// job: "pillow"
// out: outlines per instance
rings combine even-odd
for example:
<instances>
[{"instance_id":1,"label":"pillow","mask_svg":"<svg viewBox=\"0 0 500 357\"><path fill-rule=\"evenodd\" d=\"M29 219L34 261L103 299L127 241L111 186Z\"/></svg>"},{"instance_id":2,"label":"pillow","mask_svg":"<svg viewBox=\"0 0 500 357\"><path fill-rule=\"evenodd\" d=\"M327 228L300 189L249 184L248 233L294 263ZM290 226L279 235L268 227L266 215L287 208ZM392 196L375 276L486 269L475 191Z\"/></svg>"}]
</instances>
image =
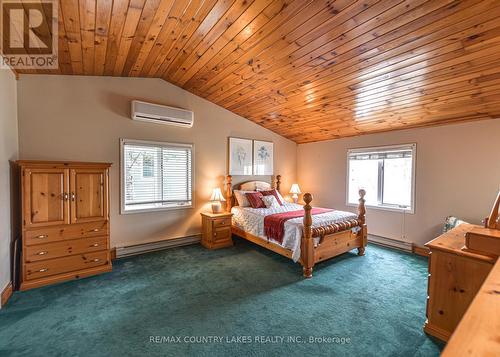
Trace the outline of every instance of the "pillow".
<instances>
[{"instance_id":1,"label":"pillow","mask_svg":"<svg viewBox=\"0 0 500 357\"><path fill-rule=\"evenodd\" d=\"M281 195L279 191L276 191L279 198L283 205L285 202L286 202L282 195Z\"/></svg>"},{"instance_id":2,"label":"pillow","mask_svg":"<svg viewBox=\"0 0 500 357\"><path fill-rule=\"evenodd\" d=\"M262 200L263 196L261 192L247 192L245 195L250 204L251 207L254 208L266 208L266 206Z\"/></svg>"},{"instance_id":3,"label":"pillow","mask_svg":"<svg viewBox=\"0 0 500 357\"><path fill-rule=\"evenodd\" d=\"M250 204L248 200L245 195L247 193L256 192L254 191L250 191L234 190L234 194L238 203L239 206L244 207L250 207Z\"/></svg>"},{"instance_id":4,"label":"pillow","mask_svg":"<svg viewBox=\"0 0 500 357\"><path fill-rule=\"evenodd\" d=\"M275 190L280 202L281 202L283 205L286 201L280 193L280 192L274 189ZM267 191L269 190L264 190Z\"/></svg>"},{"instance_id":5,"label":"pillow","mask_svg":"<svg viewBox=\"0 0 500 357\"><path fill-rule=\"evenodd\" d=\"M278 192L276 189L272 189L272 190L263 191L259 191L261 192L263 196L274 196L276 199L279 206L282 206L283 204L283 203L278 194Z\"/></svg>"},{"instance_id":6,"label":"pillow","mask_svg":"<svg viewBox=\"0 0 500 357\"><path fill-rule=\"evenodd\" d=\"M281 195L279 191L276 190L277 195L282 204L282 205L286 202L282 195Z\"/></svg>"},{"instance_id":7,"label":"pillow","mask_svg":"<svg viewBox=\"0 0 500 357\"><path fill-rule=\"evenodd\" d=\"M452 216L448 216L445 220L445 224L443 228L443 233L445 233L450 230L458 226L459 225L466 223L468 223L464 221L459 219L459 218Z\"/></svg>"},{"instance_id":8,"label":"pillow","mask_svg":"<svg viewBox=\"0 0 500 357\"><path fill-rule=\"evenodd\" d=\"M262 200L267 208L278 208L281 206L278 202L277 198L273 195L266 195L268 196L263 196Z\"/></svg>"}]
</instances>

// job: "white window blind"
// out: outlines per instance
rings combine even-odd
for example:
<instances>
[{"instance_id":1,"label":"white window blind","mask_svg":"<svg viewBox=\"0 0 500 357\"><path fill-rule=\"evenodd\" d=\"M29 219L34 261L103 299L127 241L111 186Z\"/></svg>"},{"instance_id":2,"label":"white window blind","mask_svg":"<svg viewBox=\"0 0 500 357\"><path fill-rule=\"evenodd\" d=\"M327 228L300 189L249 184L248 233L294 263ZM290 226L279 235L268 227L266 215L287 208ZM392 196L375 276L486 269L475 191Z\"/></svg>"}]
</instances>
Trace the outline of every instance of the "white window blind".
<instances>
[{"instance_id":1,"label":"white window blind","mask_svg":"<svg viewBox=\"0 0 500 357\"><path fill-rule=\"evenodd\" d=\"M143 141L123 139L121 143L122 189L122 213L137 211L170 209L192 207L192 156L193 146L189 144L175 144Z\"/></svg>"},{"instance_id":2,"label":"white window blind","mask_svg":"<svg viewBox=\"0 0 500 357\"><path fill-rule=\"evenodd\" d=\"M362 188L367 192L365 199L368 206L407 211L414 212L415 174L415 160L416 144L407 145L349 150L347 155L348 165L348 173L347 204L357 204L359 197L358 191Z\"/></svg>"}]
</instances>

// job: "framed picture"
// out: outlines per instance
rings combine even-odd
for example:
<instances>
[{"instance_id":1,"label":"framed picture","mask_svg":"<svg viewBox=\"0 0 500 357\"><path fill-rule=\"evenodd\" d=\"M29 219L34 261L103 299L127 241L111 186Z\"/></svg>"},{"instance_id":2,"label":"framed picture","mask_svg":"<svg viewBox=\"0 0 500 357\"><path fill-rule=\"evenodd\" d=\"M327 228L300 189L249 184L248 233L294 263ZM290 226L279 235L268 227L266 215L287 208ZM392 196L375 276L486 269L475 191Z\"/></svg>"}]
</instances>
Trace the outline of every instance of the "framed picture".
<instances>
[{"instance_id":1,"label":"framed picture","mask_svg":"<svg viewBox=\"0 0 500 357\"><path fill-rule=\"evenodd\" d=\"M253 145L253 150L254 164L253 175L274 175L274 169L273 164L274 160L273 153L273 142L254 140Z\"/></svg>"},{"instance_id":2,"label":"framed picture","mask_svg":"<svg viewBox=\"0 0 500 357\"><path fill-rule=\"evenodd\" d=\"M239 138L229 137L229 175L252 175L252 168L253 164L252 155L252 140Z\"/></svg>"}]
</instances>

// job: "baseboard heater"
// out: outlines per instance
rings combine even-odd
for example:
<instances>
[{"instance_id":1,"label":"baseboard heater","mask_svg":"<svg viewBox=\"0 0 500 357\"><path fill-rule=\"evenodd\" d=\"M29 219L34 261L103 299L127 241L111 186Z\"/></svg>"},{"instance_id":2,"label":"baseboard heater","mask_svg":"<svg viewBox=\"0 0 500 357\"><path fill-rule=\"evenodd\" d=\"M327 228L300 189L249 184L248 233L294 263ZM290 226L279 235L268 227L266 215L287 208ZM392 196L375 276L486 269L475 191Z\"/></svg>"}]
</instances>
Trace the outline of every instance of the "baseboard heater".
<instances>
[{"instance_id":1,"label":"baseboard heater","mask_svg":"<svg viewBox=\"0 0 500 357\"><path fill-rule=\"evenodd\" d=\"M412 252L412 243L408 242L405 242L393 239L369 234L368 237L368 242L372 243L391 248L393 248L401 250L408 252Z\"/></svg>"},{"instance_id":2,"label":"baseboard heater","mask_svg":"<svg viewBox=\"0 0 500 357\"><path fill-rule=\"evenodd\" d=\"M146 253L156 251L172 248L194 244L199 243L201 239L201 235L197 235L193 236L164 240L160 241L128 246L120 247L116 247L116 258L122 258Z\"/></svg>"}]
</instances>

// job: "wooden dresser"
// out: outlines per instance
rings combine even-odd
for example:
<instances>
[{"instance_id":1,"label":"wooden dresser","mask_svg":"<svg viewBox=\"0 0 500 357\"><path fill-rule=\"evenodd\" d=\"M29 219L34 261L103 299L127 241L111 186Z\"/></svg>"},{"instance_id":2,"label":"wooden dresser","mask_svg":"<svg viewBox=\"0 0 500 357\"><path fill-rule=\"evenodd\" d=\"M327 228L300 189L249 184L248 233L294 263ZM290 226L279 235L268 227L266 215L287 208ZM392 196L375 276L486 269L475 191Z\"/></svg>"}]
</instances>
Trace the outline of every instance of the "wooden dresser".
<instances>
[{"instance_id":1,"label":"wooden dresser","mask_svg":"<svg viewBox=\"0 0 500 357\"><path fill-rule=\"evenodd\" d=\"M471 356L500 356L500 260L498 260L490 273L464 316L452 336L442 354L442 357Z\"/></svg>"},{"instance_id":2,"label":"wooden dresser","mask_svg":"<svg viewBox=\"0 0 500 357\"><path fill-rule=\"evenodd\" d=\"M469 224L462 224L426 244L430 250L429 261L428 295L427 306L427 320L424 327L425 332L447 342L490 272L496 260L493 256L477 254L463 250L465 242L465 233L476 227Z\"/></svg>"},{"instance_id":3,"label":"wooden dresser","mask_svg":"<svg viewBox=\"0 0 500 357\"><path fill-rule=\"evenodd\" d=\"M29 161L17 161L21 179L21 222L22 228L21 281L20 289L24 290L68 280L80 278L104 272L111 271L109 232L109 185L108 172L111 165L106 163L55 162Z\"/></svg>"},{"instance_id":4,"label":"wooden dresser","mask_svg":"<svg viewBox=\"0 0 500 357\"><path fill-rule=\"evenodd\" d=\"M231 225L232 213L225 212L221 213L210 213L201 213L202 219L202 240L201 242L203 246L209 249L216 249L231 246L233 245L231 230Z\"/></svg>"}]
</instances>

